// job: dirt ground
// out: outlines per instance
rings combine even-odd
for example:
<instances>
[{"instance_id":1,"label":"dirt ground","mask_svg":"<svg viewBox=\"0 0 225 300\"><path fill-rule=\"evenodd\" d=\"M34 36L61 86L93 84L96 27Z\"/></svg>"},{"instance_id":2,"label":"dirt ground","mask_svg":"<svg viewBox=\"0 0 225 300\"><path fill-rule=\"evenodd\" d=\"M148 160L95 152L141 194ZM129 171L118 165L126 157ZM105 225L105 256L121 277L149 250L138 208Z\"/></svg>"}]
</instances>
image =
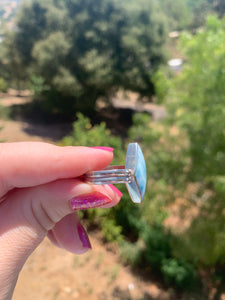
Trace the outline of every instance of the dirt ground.
<instances>
[{"instance_id":1,"label":"dirt ground","mask_svg":"<svg viewBox=\"0 0 225 300\"><path fill-rule=\"evenodd\" d=\"M149 280L145 280L138 275L133 273L130 267L122 265L119 258L119 249L114 245L104 245L101 240L101 233L97 232L90 232L89 234L93 249L80 257L53 246L46 238L31 256L26 263L19 277L13 299L16 300L28 300L32 299L39 300L47 300L88 299L92 300L111 299L163 299L174 299L169 293ZM58 143L68 129L67 124L40 124L18 120L0 120L0 127L4 127L0 132L0 141L14 142L21 141L41 141L54 143ZM30 100L26 94L19 98L12 90L9 94L0 97L0 104L4 106L9 106L26 102Z\"/></svg>"},{"instance_id":2,"label":"dirt ground","mask_svg":"<svg viewBox=\"0 0 225 300\"><path fill-rule=\"evenodd\" d=\"M44 299L51 300L59 299L63 300L72 299L88 299L92 300L115 299L169 299L167 293L162 291L156 284L149 282L145 282L140 278L131 273L129 266L125 267L120 264L117 251L113 252L111 251L113 247L102 245L98 237L94 233L90 234L93 250L81 256L76 256L54 246L46 239L33 254L26 263L20 275L14 295L14 300L24 300L33 299L40 300Z\"/></svg>"}]
</instances>

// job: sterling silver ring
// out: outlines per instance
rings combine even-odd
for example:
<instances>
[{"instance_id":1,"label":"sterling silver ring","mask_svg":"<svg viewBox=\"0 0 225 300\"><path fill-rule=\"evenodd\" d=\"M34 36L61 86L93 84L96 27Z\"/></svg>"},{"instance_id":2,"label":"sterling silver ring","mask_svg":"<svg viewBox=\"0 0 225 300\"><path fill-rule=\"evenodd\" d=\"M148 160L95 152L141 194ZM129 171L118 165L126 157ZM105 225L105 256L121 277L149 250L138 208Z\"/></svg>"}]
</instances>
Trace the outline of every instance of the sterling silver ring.
<instances>
[{"instance_id":1,"label":"sterling silver ring","mask_svg":"<svg viewBox=\"0 0 225 300\"><path fill-rule=\"evenodd\" d=\"M144 197L146 187L147 179L146 166L144 157L140 147L137 143L130 143L127 150L126 157L126 162L125 166L110 166L102 170L98 171L94 171L86 173L83 178L85 182L98 185L106 184L110 184L125 183L131 198L134 203L141 203Z\"/></svg>"}]
</instances>

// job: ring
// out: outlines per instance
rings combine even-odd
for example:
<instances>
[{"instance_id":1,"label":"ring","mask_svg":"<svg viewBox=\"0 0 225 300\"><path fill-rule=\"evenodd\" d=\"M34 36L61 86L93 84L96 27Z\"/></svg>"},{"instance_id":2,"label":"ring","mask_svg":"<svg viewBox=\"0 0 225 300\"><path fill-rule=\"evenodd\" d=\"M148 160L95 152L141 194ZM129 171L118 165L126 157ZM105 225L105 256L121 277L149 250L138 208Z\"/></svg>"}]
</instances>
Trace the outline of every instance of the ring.
<instances>
[{"instance_id":1,"label":"ring","mask_svg":"<svg viewBox=\"0 0 225 300\"><path fill-rule=\"evenodd\" d=\"M127 150L126 157L126 162L125 166L110 166L102 170L98 171L94 171L86 173L83 178L85 182L98 185L106 184L110 184L125 183L131 198L134 203L141 203L144 197L146 187L147 179L146 166L144 157L142 151L140 147L137 143L130 143Z\"/></svg>"}]
</instances>

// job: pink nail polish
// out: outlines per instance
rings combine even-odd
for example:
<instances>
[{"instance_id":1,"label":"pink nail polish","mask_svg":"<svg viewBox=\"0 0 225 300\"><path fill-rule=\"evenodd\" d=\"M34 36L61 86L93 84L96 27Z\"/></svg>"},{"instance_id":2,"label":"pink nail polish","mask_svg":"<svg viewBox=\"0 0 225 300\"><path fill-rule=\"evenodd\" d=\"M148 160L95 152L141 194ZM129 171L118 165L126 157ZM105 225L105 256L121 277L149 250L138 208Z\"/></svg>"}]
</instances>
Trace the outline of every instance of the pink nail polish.
<instances>
[{"instance_id":1,"label":"pink nail polish","mask_svg":"<svg viewBox=\"0 0 225 300\"><path fill-rule=\"evenodd\" d=\"M123 195L114 185L110 184L109 183L110 188L120 197L124 196Z\"/></svg>"},{"instance_id":2,"label":"pink nail polish","mask_svg":"<svg viewBox=\"0 0 225 300\"><path fill-rule=\"evenodd\" d=\"M75 210L82 210L102 206L111 202L112 200L105 195L99 192L96 192L93 194L94 193L82 195L73 198L69 201L72 209Z\"/></svg>"},{"instance_id":3,"label":"pink nail polish","mask_svg":"<svg viewBox=\"0 0 225 300\"><path fill-rule=\"evenodd\" d=\"M77 228L78 234L84 248L87 248L92 249L89 238L88 237L87 233L83 226L79 223L78 222Z\"/></svg>"},{"instance_id":4,"label":"pink nail polish","mask_svg":"<svg viewBox=\"0 0 225 300\"><path fill-rule=\"evenodd\" d=\"M104 147L98 146L96 147L92 147L90 148L98 149L110 152L113 152L114 149L110 147Z\"/></svg>"}]
</instances>

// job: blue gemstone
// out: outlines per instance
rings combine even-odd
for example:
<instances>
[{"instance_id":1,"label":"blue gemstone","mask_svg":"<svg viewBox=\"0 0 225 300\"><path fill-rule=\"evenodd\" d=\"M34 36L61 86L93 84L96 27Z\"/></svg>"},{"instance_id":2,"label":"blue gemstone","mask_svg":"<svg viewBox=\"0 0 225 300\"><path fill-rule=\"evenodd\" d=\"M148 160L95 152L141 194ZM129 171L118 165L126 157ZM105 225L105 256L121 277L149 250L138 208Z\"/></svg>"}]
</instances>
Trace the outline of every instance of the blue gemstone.
<instances>
[{"instance_id":1,"label":"blue gemstone","mask_svg":"<svg viewBox=\"0 0 225 300\"><path fill-rule=\"evenodd\" d=\"M147 179L146 174L146 169L145 160L142 152L141 149L137 143L129 143L126 158L126 168L134 171L134 179L130 182L126 184L130 195L133 202L136 203L141 203L143 199L145 192Z\"/></svg>"},{"instance_id":2,"label":"blue gemstone","mask_svg":"<svg viewBox=\"0 0 225 300\"><path fill-rule=\"evenodd\" d=\"M145 160L142 151L138 144L138 155L136 168L136 172L135 177L141 194L141 198L143 199L145 192L147 179L146 168Z\"/></svg>"}]
</instances>

